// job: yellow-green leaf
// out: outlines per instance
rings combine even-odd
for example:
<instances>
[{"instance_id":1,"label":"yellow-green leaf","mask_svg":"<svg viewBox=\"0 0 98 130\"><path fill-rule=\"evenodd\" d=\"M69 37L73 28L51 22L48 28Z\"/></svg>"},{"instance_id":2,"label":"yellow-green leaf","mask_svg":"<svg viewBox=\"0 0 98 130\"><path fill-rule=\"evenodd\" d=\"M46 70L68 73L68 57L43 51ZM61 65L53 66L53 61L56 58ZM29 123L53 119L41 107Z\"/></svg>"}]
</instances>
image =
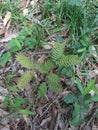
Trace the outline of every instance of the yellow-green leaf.
<instances>
[{"instance_id":1,"label":"yellow-green leaf","mask_svg":"<svg viewBox=\"0 0 98 130\"><path fill-rule=\"evenodd\" d=\"M25 88L26 86L30 81L33 77L33 72L32 71L29 71L25 72L19 80L17 85L19 89L20 88L21 90L21 88Z\"/></svg>"},{"instance_id":2,"label":"yellow-green leaf","mask_svg":"<svg viewBox=\"0 0 98 130\"><path fill-rule=\"evenodd\" d=\"M24 68L25 67L29 69L34 69L34 64L29 60L31 59L23 54L17 54L16 59L20 65L21 64Z\"/></svg>"},{"instance_id":3,"label":"yellow-green leaf","mask_svg":"<svg viewBox=\"0 0 98 130\"><path fill-rule=\"evenodd\" d=\"M21 114L28 115L34 115L36 113L25 109L21 109L20 112Z\"/></svg>"}]
</instances>

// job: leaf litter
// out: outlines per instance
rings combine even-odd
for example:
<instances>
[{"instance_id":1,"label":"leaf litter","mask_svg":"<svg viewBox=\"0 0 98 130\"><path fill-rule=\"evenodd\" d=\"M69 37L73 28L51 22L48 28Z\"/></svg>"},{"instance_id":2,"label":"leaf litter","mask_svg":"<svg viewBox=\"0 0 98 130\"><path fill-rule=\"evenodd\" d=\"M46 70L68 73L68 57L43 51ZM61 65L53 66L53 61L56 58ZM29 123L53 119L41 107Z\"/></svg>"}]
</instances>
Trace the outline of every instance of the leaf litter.
<instances>
[{"instance_id":1,"label":"leaf litter","mask_svg":"<svg viewBox=\"0 0 98 130\"><path fill-rule=\"evenodd\" d=\"M24 115L20 119L16 119L13 117L15 113L12 113L8 120L6 119L8 118L4 115L10 115L7 112L8 110L3 111L3 107L0 111L0 117L2 114L2 118L3 119L7 120L3 125L4 122L3 120L0 121L1 122L0 126L5 125L7 127L3 126L1 130L21 130L25 129L36 130L78 130L81 128L73 126L70 124L71 116L71 109L66 105L63 104L61 100L63 93L59 96L55 95L54 93L49 90L48 91L48 95L47 93L48 98L39 99L37 102L35 98L36 94L36 89L32 92L32 87L33 85L35 89L35 86L40 84L42 80L45 80L44 75L41 76L36 72L38 80L35 85L32 81L27 86L25 90L21 90L19 94L23 97L27 98L30 102L31 103L36 104L38 105L32 106L28 106L31 111L36 111L36 115L34 116L29 117ZM4 18L0 17L0 56L7 51L8 51L7 45L10 40L17 37L19 33L19 30L14 33L13 34L13 30L17 30L10 24L12 24L11 17L11 12L7 12ZM9 93L10 94L12 94L12 96L16 96L18 94L14 93L11 93L8 91L6 77L7 79L8 74L13 73L13 71L16 75L16 79L12 78L10 83L8 83L9 84L13 85L17 83L17 78L19 78L22 72L26 70L23 68L20 69L20 67L15 61L15 55L13 59L13 60L8 63L7 64L4 68L2 67L1 66L1 61L0 64L0 70L1 74L0 79L1 83L0 86L1 87L0 92L3 95L2 98L4 101L4 95ZM45 61L46 58L47 60L47 54L43 52L50 50L51 50L53 45L56 40L56 36L58 36L63 37L67 42L68 38L66 33L66 29L65 31L62 31L50 34L47 38L48 44L44 45L43 46L44 49L41 48L41 52L39 49L36 53L36 59L41 62ZM41 6L36 6L44 1L40 0L39 2L38 0L34 1L26 0L20 0L23 2L20 6L22 10L23 15L28 18L29 7L31 7L34 9ZM93 66L92 64L89 69L89 75L92 79L93 78L98 75L97 71L98 65ZM64 94L65 95L66 95L72 91L69 87L69 79L66 79L66 85L65 82L63 86L67 88ZM93 119L92 130L97 130L98 128L98 120L96 117L94 121ZM40 11L38 17L36 14L37 14L36 12L34 18L35 17L34 21L36 20L38 21L40 25L42 25L40 17ZM94 51L93 55L97 60L98 56L95 47L92 47L93 52ZM52 13L51 17L51 21L54 22L56 21L55 15ZM84 85L85 76L81 76L80 78ZM91 123L90 123L87 129L91 130ZM81 66L80 66L76 68L78 69L76 70L81 70ZM66 112L66 118L63 116ZM61 108L66 108L64 107L66 106L67 110ZM33 52L28 52L29 55ZM10 30L11 27L12 33ZM50 42L51 43L53 44L51 46ZM1 78L2 78L4 79L2 81ZM14 84L11 83L14 81ZM51 98L52 99L54 100L52 102ZM5 113L3 116L2 113ZM87 62L89 64L88 59ZM94 104L97 105L98 105L98 104Z\"/></svg>"}]
</instances>

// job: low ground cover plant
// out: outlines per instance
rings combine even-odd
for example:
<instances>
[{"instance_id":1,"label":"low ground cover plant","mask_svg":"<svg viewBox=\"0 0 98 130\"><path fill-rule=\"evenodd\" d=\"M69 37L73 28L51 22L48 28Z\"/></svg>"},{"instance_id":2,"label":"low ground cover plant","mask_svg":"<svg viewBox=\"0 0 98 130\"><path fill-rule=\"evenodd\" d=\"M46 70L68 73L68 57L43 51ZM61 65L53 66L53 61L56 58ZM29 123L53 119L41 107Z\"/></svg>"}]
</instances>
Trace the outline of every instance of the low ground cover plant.
<instances>
[{"instance_id":1,"label":"low ground cover plant","mask_svg":"<svg viewBox=\"0 0 98 130\"><path fill-rule=\"evenodd\" d=\"M62 115L61 113L61 119L68 121L68 127L73 125L79 128L89 120L94 110L97 109L98 101L97 77L98 73L92 77L90 74L94 69L96 72L98 65L98 45L96 44L98 40L98 1L84 0L43 0L39 2L32 6L27 4L25 8L29 10L27 16L23 16L23 9L20 5L21 1L16 2L14 1L6 0L5 3L0 3L1 8L0 13L3 18L8 10L11 14L11 27L19 31L18 36L8 41L6 50L0 57L1 63L1 69L5 70L13 64L17 66L13 69L12 67L8 72L1 74L1 80L5 82L7 89L9 93L4 97L4 110L10 113L14 113L14 118L20 118L25 115L29 115L30 119L40 115L41 121L44 113L50 116L51 111L47 114L47 111L50 110L51 106L54 105L53 110L55 116L55 110L59 111L63 109L66 110L68 107L69 118L68 120L66 112ZM97 112L93 119L98 120L98 116ZM26 95L29 90L29 96ZM42 109L40 114L39 109ZM43 112L43 108L46 109ZM43 107L48 105L48 107Z\"/></svg>"}]
</instances>

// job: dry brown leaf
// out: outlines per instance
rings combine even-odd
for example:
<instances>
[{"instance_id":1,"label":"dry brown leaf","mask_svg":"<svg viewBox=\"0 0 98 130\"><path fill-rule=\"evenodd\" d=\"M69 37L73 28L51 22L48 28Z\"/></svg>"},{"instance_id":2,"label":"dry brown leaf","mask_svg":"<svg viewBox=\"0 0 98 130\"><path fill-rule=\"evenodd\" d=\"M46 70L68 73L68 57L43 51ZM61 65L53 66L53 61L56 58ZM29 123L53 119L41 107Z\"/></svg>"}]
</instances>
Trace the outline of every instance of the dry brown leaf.
<instances>
[{"instance_id":1,"label":"dry brown leaf","mask_svg":"<svg viewBox=\"0 0 98 130\"><path fill-rule=\"evenodd\" d=\"M1 127L2 130L10 130L9 125L4 126L6 127Z\"/></svg>"},{"instance_id":2,"label":"dry brown leaf","mask_svg":"<svg viewBox=\"0 0 98 130\"><path fill-rule=\"evenodd\" d=\"M7 89L4 88L0 86L0 96L1 94L4 95L8 94L8 93Z\"/></svg>"},{"instance_id":3,"label":"dry brown leaf","mask_svg":"<svg viewBox=\"0 0 98 130\"><path fill-rule=\"evenodd\" d=\"M1 15L0 17L0 35L4 34L5 33L5 29L3 25L3 19Z\"/></svg>"},{"instance_id":4,"label":"dry brown leaf","mask_svg":"<svg viewBox=\"0 0 98 130\"><path fill-rule=\"evenodd\" d=\"M51 120L51 119L50 115L48 118L43 119L41 123L41 127L45 127Z\"/></svg>"},{"instance_id":5,"label":"dry brown leaf","mask_svg":"<svg viewBox=\"0 0 98 130\"><path fill-rule=\"evenodd\" d=\"M90 78L93 78L98 75L98 69L94 69L96 70L89 71L89 74Z\"/></svg>"},{"instance_id":6,"label":"dry brown leaf","mask_svg":"<svg viewBox=\"0 0 98 130\"><path fill-rule=\"evenodd\" d=\"M8 11L6 14L4 19L3 22L4 27L5 27L11 18L11 12Z\"/></svg>"},{"instance_id":7,"label":"dry brown leaf","mask_svg":"<svg viewBox=\"0 0 98 130\"><path fill-rule=\"evenodd\" d=\"M5 98L5 97L8 93L7 89L4 88L0 86L0 102L3 102Z\"/></svg>"},{"instance_id":8,"label":"dry brown leaf","mask_svg":"<svg viewBox=\"0 0 98 130\"><path fill-rule=\"evenodd\" d=\"M21 0L21 3L20 8L26 8L27 0Z\"/></svg>"},{"instance_id":9,"label":"dry brown leaf","mask_svg":"<svg viewBox=\"0 0 98 130\"><path fill-rule=\"evenodd\" d=\"M45 50L49 50L53 47L49 45L45 45L43 46Z\"/></svg>"},{"instance_id":10,"label":"dry brown leaf","mask_svg":"<svg viewBox=\"0 0 98 130\"><path fill-rule=\"evenodd\" d=\"M93 130L98 130L98 125L93 124L92 129Z\"/></svg>"},{"instance_id":11,"label":"dry brown leaf","mask_svg":"<svg viewBox=\"0 0 98 130\"><path fill-rule=\"evenodd\" d=\"M69 130L79 130L79 128L71 125L71 129L70 127Z\"/></svg>"},{"instance_id":12,"label":"dry brown leaf","mask_svg":"<svg viewBox=\"0 0 98 130\"><path fill-rule=\"evenodd\" d=\"M56 18L53 12L51 18L51 19L54 23L56 20Z\"/></svg>"},{"instance_id":13,"label":"dry brown leaf","mask_svg":"<svg viewBox=\"0 0 98 130\"><path fill-rule=\"evenodd\" d=\"M40 55L42 56L38 59L38 63L39 62L43 63L45 61L46 57L45 55Z\"/></svg>"},{"instance_id":14,"label":"dry brown leaf","mask_svg":"<svg viewBox=\"0 0 98 130\"><path fill-rule=\"evenodd\" d=\"M28 115L22 115L24 119L28 126L31 124L30 117L29 119Z\"/></svg>"},{"instance_id":15,"label":"dry brown leaf","mask_svg":"<svg viewBox=\"0 0 98 130\"><path fill-rule=\"evenodd\" d=\"M65 126L65 124L63 120L62 121L61 113L58 113L58 114L55 126L54 130L58 130L58 126L61 130L64 130Z\"/></svg>"},{"instance_id":16,"label":"dry brown leaf","mask_svg":"<svg viewBox=\"0 0 98 130\"><path fill-rule=\"evenodd\" d=\"M8 42L13 38L16 38L18 35L18 33L14 33L10 34L2 39L0 41L1 43Z\"/></svg>"},{"instance_id":17,"label":"dry brown leaf","mask_svg":"<svg viewBox=\"0 0 98 130\"><path fill-rule=\"evenodd\" d=\"M32 103L34 102L34 95L32 91L32 85L30 84L28 84L25 89L25 93L27 94L25 94L29 102Z\"/></svg>"},{"instance_id":18,"label":"dry brown leaf","mask_svg":"<svg viewBox=\"0 0 98 130\"><path fill-rule=\"evenodd\" d=\"M49 126L49 130L54 130L57 119L58 112L55 105L53 104L51 107L51 120Z\"/></svg>"},{"instance_id":19,"label":"dry brown leaf","mask_svg":"<svg viewBox=\"0 0 98 130\"><path fill-rule=\"evenodd\" d=\"M33 8L34 8L38 0L32 0L30 3L30 4L32 7Z\"/></svg>"},{"instance_id":20,"label":"dry brown leaf","mask_svg":"<svg viewBox=\"0 0 98 130\"><path fill-rule=\"evenodd\" d=\"M1 117L0 122L0 130L10 130L9 128L8 121L9 123L9 118L5 117L9 114L7 112L1 109L0 110L0 119ZM2 124L2 125L1 126L1 124Z\"/></svg>"},{"instance_id":21,"label":"dry brown leaf","mask_svg":"<svg viewBox=\"0 0 98 130\"><path fill-rule=\"evenodd\" d=\"M26 8L24 9L23 10L23 16L27 16L28 14L28 9Z\"/></svg>"},{"instance_id":22,"label":"dry brown leaf","mask_svg":"<svg viewBox=\"0 0 98 130\"><path fill-rule=\"evenodd\" d=\"M93 55L95 58L98 63L98 54L95 47L93 45L92 47Z\"/></svg>"},{"instance_id":23,"label":"dry brown leaf","mask_svg":"<svg viewBox=\"0 0 98 130\"><path fill-rule=\"evenodd\" d=\"M3 29L0 29L0 35L3 35L5 33L5 29L1 28Z\"/></svg>"}]
</instances>

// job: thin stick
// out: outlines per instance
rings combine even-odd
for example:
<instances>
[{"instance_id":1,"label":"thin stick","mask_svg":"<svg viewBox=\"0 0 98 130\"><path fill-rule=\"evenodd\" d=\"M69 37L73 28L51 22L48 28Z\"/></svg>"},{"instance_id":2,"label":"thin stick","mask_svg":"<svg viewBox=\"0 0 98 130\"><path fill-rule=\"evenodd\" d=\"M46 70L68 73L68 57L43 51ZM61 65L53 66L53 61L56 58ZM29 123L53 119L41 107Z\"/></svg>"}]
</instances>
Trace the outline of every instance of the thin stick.
<instances>
[{"instance_id":1,"label":"thin stick","mask_svg":"<svg viewBox=\"0 0 98 130\"><path fill-rule=\"evenodd\" d=\"M97 108L94 113L90 119L87 123L86 126L89 126L91 122L92 122L96 115L98 111L98 108Z\"/></svg>"}]
</instances>

